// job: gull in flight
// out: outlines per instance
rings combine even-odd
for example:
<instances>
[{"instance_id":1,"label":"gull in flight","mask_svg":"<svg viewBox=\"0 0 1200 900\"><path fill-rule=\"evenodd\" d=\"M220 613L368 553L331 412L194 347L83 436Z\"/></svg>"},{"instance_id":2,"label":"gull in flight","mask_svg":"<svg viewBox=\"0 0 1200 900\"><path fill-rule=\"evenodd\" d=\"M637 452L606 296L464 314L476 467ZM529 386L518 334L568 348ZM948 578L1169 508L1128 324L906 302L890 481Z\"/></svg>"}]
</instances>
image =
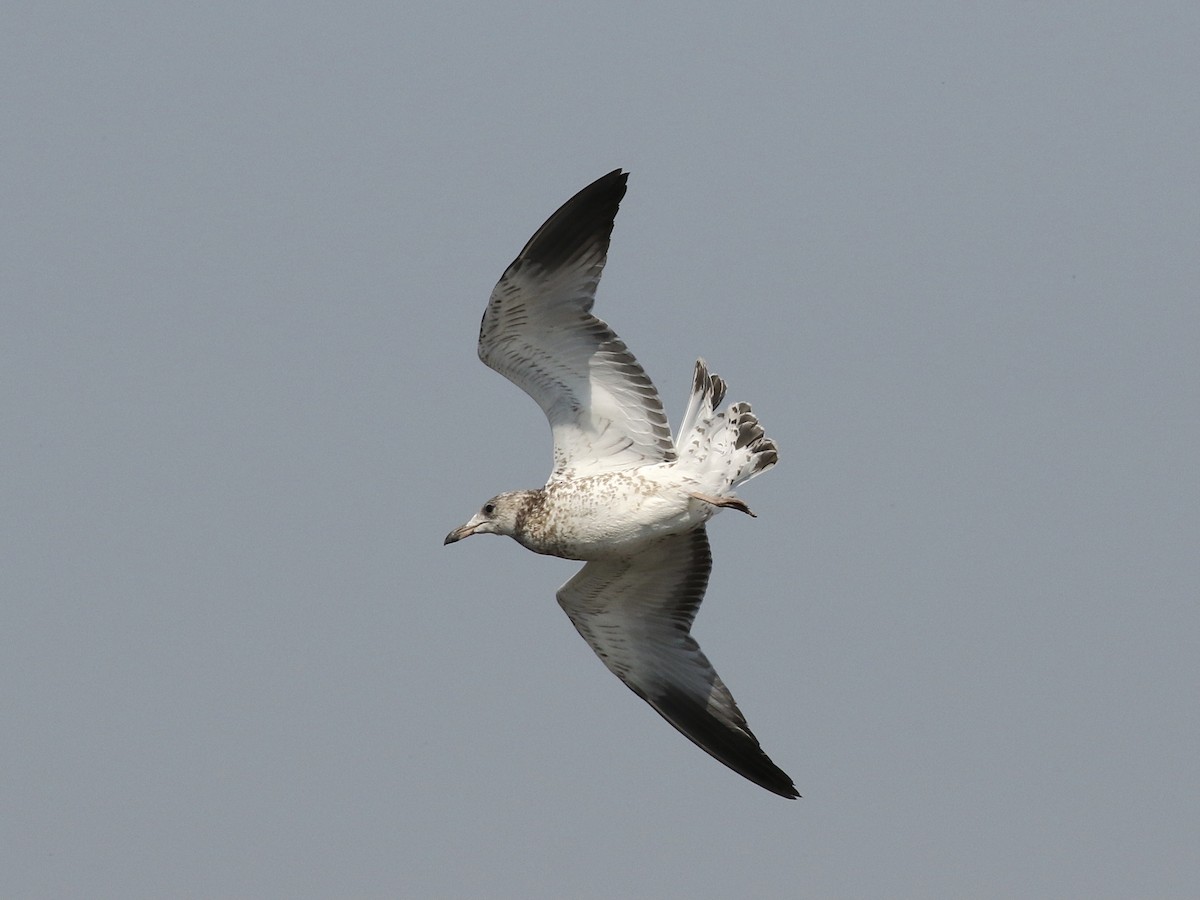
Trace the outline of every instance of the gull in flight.
<instances>
[{"instance_id":1,"label":"gull in flight","mask_svg":"<svg viewBox=\"0 0 1200 900\"><path fill-rule=\"evenodd\" d=\"M618 169L598 179L570 199L539 228L496 284L483 317L477 350L482 361L530 395L546 414L552 429L554 468L544 488L501 493L486 502L474 516L446 536L446 545L479 533L507 535L534 552L586 562L557 593L557 600L583 638L612 672L680 732L713 757L757 785L786 798L798 797L793 782L762 750L732 696L690 633L713 566L705 522L725 507L754 515L732 489L776 464L779 453L746 402L721 408L726 384L697 361L690 399L674 440L655 387L620 338L591 311L628 174Z\"/></svg>"}]
</instances>

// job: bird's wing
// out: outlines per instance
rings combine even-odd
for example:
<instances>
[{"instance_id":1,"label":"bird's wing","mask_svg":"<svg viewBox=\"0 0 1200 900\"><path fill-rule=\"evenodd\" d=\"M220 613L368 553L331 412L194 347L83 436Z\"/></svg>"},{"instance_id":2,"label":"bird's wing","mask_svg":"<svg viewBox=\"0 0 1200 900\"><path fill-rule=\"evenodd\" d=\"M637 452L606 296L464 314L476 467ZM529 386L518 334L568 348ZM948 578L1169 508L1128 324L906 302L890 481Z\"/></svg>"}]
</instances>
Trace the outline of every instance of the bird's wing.
<instances>
[{"instance_id":1,"label":"bird's wing","mask_svg":"<svg viewBox=\"0 0 1200 900\"><path fill-rule=\"evenodd\" d=\"M581 635L613 673L685 736L722 763L767 790L788 798L798 797L792 780L765 755L733 698L689 631L706 589L712 562L705 527L701 526L689 532L662 538L632 558L592 560L558 591L557 599Z\"/></svg>"},{"instance_id":2,"label":"bird's wing","mask_svg":"<svg viewBox=\"0 0 1200 900\"><path fill-rule=\"evenodd\" d=\"M656 389L628 349L607 324L589 313L605 261L616 212L626 189L627 174L617 169L580 191L542 224L494 288L482 321L478 348L480 359L529 394L548 416L554 439L554 478L568 478L619 470L676 458L669 427Z\"/></svg>"}]
</instances>

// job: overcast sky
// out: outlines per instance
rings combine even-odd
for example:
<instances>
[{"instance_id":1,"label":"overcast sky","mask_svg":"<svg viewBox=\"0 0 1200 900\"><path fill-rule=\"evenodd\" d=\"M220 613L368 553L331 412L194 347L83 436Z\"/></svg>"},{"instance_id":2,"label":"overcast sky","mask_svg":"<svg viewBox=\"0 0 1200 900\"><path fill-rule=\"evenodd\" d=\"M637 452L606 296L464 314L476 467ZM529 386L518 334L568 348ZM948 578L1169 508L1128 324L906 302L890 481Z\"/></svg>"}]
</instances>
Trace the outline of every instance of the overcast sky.
<instances>
[{"instance_id":1,"label":"overcast sky","mask_svg":"<svg viewBox=\"0 0 1200 900\"><path fill-rule=\"evenodd\" d=\"M1187 897L1200 880L1200 7L1194 3L802 4L496 4L68 3L7 3L0 32L0 417L0 892L9 897ZM684 740L604 669L553 600L576 566L486 536L443 549L442 537L499 490L541 485L551 466L549 429L533 402L475 358L478 322L494 282L537 226L579 188L618 165L632 171L596 307L638 355L677 424L701 354L781 445L781 464L741 490L759 518L722 514L710 526L716 569L694 631L769 752L805 797L789 803L739 778Z\"/></svg>"}]
</instances>

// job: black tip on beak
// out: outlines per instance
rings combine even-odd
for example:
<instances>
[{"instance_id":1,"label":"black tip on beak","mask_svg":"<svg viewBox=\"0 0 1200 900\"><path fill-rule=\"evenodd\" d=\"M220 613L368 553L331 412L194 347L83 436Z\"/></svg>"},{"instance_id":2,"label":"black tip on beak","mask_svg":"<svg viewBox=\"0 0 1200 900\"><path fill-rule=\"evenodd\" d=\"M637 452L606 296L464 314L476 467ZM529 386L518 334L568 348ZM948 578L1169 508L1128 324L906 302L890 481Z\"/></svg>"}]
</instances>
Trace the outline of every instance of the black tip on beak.
<instances>
[{"instance_id":1,"label":"black tip on beak","mask_svg":"<svg viewBox=\"0 0 1200 900\"><path fill-rule=\"evenodd\" d=\"M444 546L459 541L464 538L469 536L474 533L474 527L468 524L460 527L450 532L446 537L444 541Z\"/></svg>"}]
</instances>

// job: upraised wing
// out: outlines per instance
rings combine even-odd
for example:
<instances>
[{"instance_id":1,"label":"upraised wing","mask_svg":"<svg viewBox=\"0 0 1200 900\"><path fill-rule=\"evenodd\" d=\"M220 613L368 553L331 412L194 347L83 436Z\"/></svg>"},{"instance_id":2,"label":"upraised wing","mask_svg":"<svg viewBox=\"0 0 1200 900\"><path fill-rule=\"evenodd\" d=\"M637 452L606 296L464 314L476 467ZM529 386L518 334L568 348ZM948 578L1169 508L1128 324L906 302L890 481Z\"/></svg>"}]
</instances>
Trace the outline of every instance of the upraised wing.
<instances>
[{"instance_id":1,"label":"upraised wing","mask_svg":"<svg viewBox=\"0 0 1200 900\"><path fill-rule=\"evenodd\" d=\"M676 458L669 427L658 392L632 354L607 324L590 314L609 245L615 216L626 189L627 174L617 169L577 193L539 228L496 285L482 320L478 351L481 359L536 400L550 422L554 443L554 470L552 480L620 470Z\"/></svg>"}]
</instances>

